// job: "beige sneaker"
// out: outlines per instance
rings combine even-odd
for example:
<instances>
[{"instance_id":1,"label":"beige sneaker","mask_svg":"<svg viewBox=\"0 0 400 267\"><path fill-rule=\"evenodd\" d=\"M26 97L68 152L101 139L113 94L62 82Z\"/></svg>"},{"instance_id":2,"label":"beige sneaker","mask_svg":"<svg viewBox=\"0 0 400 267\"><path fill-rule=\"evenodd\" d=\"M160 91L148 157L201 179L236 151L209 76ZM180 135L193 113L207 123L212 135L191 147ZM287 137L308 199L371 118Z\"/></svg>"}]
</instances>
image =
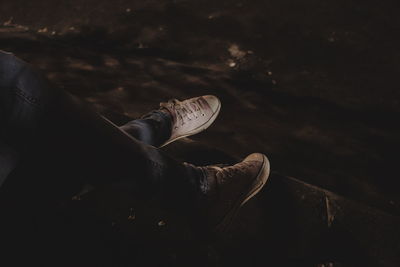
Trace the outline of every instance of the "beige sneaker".
<instances>
[{"instance_id":1,"label":"beige sneaker","mask_svg":"<svg viewBox=\"0 0 400 267\"><path fill-rule=\"evenodd\" d=\"M196 134L208 128L214 121L218 115L221 108L221 103L218 98L212 95L206 95L185 100L181 102L181 101L174 99L164 103L160 103L160 107L168 110L172 117L172 125L171 136L161 147L179 139Z\"/></svg>"},{"instance_id":2,"label":"beige sneaker","mask_svg":"<svg viewBox=\"0 0 400 267\"><path fill-rule=\"evenodd\" d=\"M228 167L222 167L213 166L201 167L207 178L208 188L206 195L206 203L205 211L209 225L217 232L221 232L225 231L232 221L239 209L243 205L260 191L266 183L270 172L270 165L266 156L259 153L253 153L245 158L242 162Z\"/></svg>"}]
</instances>

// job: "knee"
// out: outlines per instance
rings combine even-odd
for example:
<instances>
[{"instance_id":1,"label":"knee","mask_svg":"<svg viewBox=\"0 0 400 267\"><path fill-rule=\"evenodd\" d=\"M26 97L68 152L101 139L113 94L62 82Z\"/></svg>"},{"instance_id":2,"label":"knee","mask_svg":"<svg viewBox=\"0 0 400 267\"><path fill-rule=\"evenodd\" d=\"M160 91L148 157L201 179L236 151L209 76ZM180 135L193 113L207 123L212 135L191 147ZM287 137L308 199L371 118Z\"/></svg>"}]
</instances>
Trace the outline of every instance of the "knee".
<instances>
[{"instance_id":1,"label":"knee","mask_svg":"<svg viewBox=\"0 0 400 267\"><path fill-rule=\"evenodd\" d=\"M18 63L16 62L20 61L12 52L8 52L6 51L0 50L0 61L2 65L13 64Z\"/></svg>"},{"instance_id":2,"label":"knee","mask_svg":"<svg viewBox=\"0 0 400 267\"><path fill-rule=\"evenodd\" d=\"M6 56L4 57L14 56L15 57L13 53L11 52L5 51L0 49L0 56Z\"/></svg>"},{"instance_id":3,"label":"knee","mask_svg":"<svg viewBox=\"0 0 400 267\"><path fill-rule=\"evenodd\" d=\"M0 50L0 87L8 87L12 86L12 82L16 79L15 78L21 70L25 63L14 55L14 54Z\"/></svg>"}]
</instances>

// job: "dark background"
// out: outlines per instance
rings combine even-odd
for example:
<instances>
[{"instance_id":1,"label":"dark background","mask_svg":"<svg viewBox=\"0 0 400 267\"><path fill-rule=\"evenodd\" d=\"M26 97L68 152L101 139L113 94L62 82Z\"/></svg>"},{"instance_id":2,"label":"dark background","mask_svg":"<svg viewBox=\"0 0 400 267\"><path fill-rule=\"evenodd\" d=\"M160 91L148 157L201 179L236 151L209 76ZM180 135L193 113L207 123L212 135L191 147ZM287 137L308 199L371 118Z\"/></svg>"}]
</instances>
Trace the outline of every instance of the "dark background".
<instances>
[{"instance_id":1,"label":"dark background","mask_svg":"<svg viewBox=\"0 0 400 267\"><path fill-rule=\"evenodd\" d=\"M295 177L306 183L325 189L345 198L397 217L400 213L400 197L398 190L400 92L398 79L400 72L400 25L398 2L389 0L376 1L340 0L336 1L246 0L211 1L159 0L150 1L120 0L115 1L93 0L48 1L1 0L0 8L0 49L10 51L43 70L51 80L72 93L88 101L101 113L119 124L157 107L159 102L172 98L182 99L203 94L214 94L221 99L223 107L219 118L209 130L192 138L240 159L253 152L263 152L270 158L272 169L282 175Z\"/></svg>"}]
</instances>

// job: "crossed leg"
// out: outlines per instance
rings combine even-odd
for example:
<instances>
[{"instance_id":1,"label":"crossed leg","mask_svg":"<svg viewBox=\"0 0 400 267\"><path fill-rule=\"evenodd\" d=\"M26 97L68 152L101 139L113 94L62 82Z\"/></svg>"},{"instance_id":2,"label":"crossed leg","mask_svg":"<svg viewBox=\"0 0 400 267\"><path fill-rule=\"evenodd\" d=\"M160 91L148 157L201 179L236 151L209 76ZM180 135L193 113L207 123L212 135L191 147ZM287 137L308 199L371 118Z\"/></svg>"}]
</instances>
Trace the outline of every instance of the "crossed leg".
<instances>
[{"instance_id":1,"label":"crossed leg","mask_svg":"<svg viewBox=\"0 0 400 267\"><path fill-rule=\"evenodd\" d=\"M176 203L183 203L194 208L200 197L208 208L213 225L226 225L241 206L258 192L265 185L269 172L269 162L263 154L252 154L242 162L230 167L220 168L215 166L199 167L178 162L166 155L155 147L198 132L209 126L217 113L217 109L207 108L207 99L201 98L190 101L172 101L161 110L152 112L140 120L133 121L120 128L94 112L78 99L50 84L44 77L28 64L8 53L0 52L0 120L2 127L1 136L3 141L17 152L24 168L22 172L27 176L32 187L22 185L31 197L35 199L35 189L44 189L57 192L53 187L62 187L66 184L57 181L58 176L71 177L67 182L81 179L94 184L105 184L125 180L130 181L133 194L160 194ZM50 176L50 185L42 183L39 177Z\"/></svg>"}]
</instances>

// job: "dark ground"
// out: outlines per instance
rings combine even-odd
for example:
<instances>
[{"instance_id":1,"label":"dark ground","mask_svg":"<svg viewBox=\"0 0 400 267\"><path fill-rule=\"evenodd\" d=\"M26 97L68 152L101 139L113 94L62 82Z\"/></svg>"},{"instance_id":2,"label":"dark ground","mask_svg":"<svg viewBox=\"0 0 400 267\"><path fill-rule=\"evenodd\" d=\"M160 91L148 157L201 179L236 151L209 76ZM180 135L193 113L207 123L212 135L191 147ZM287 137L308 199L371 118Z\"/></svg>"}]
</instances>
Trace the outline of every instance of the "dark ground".
<instances>
[{"instance_id":1,"label":"dark ground","mask_svg":"<svg viewBox=\"0 0 400 267\"><path fill-rule=\"evenodd\" d=\"M2 1L0 7L0 49L11 51L45 71L49 78L67 90L93 104L99 111L119 124L157 107L158 102L171 98L181 99L202 94L215 94L222 100L223 108L219 118L208 131L192 138L240 159L251 152L262 152L269 156L273 170L281 175L292 176L342 197L347 208L355 204L354 211L375 210L365 215L373 221L388 216L397 222L400 214L400 196L398 192L398 150L400 142L398 120L400 112L398 81L400 70L400 24L397 1L302 1L178 1L130 1L126 0L110 1L75 0L67 1ZM222 255L208 251L209 257L215 266L227 264ZM369 265L354 257L340 255L345 259L351 259L348 266ZM304 266L315 266L326 258L313 250L317 256ZM362 222L355 219L347 229L361 227ZM390 231L400 229L383 224L385 234L390 235ZM397 266L393 259L384 265ZM397 254L395 248L388 254ZM294 189L290 197L299 192ZM299 261L290 265L298 267ZM361 236L368 235L368 229ZM303 254L298 252L297 259Z\"/></svg>"}]
</instances>

